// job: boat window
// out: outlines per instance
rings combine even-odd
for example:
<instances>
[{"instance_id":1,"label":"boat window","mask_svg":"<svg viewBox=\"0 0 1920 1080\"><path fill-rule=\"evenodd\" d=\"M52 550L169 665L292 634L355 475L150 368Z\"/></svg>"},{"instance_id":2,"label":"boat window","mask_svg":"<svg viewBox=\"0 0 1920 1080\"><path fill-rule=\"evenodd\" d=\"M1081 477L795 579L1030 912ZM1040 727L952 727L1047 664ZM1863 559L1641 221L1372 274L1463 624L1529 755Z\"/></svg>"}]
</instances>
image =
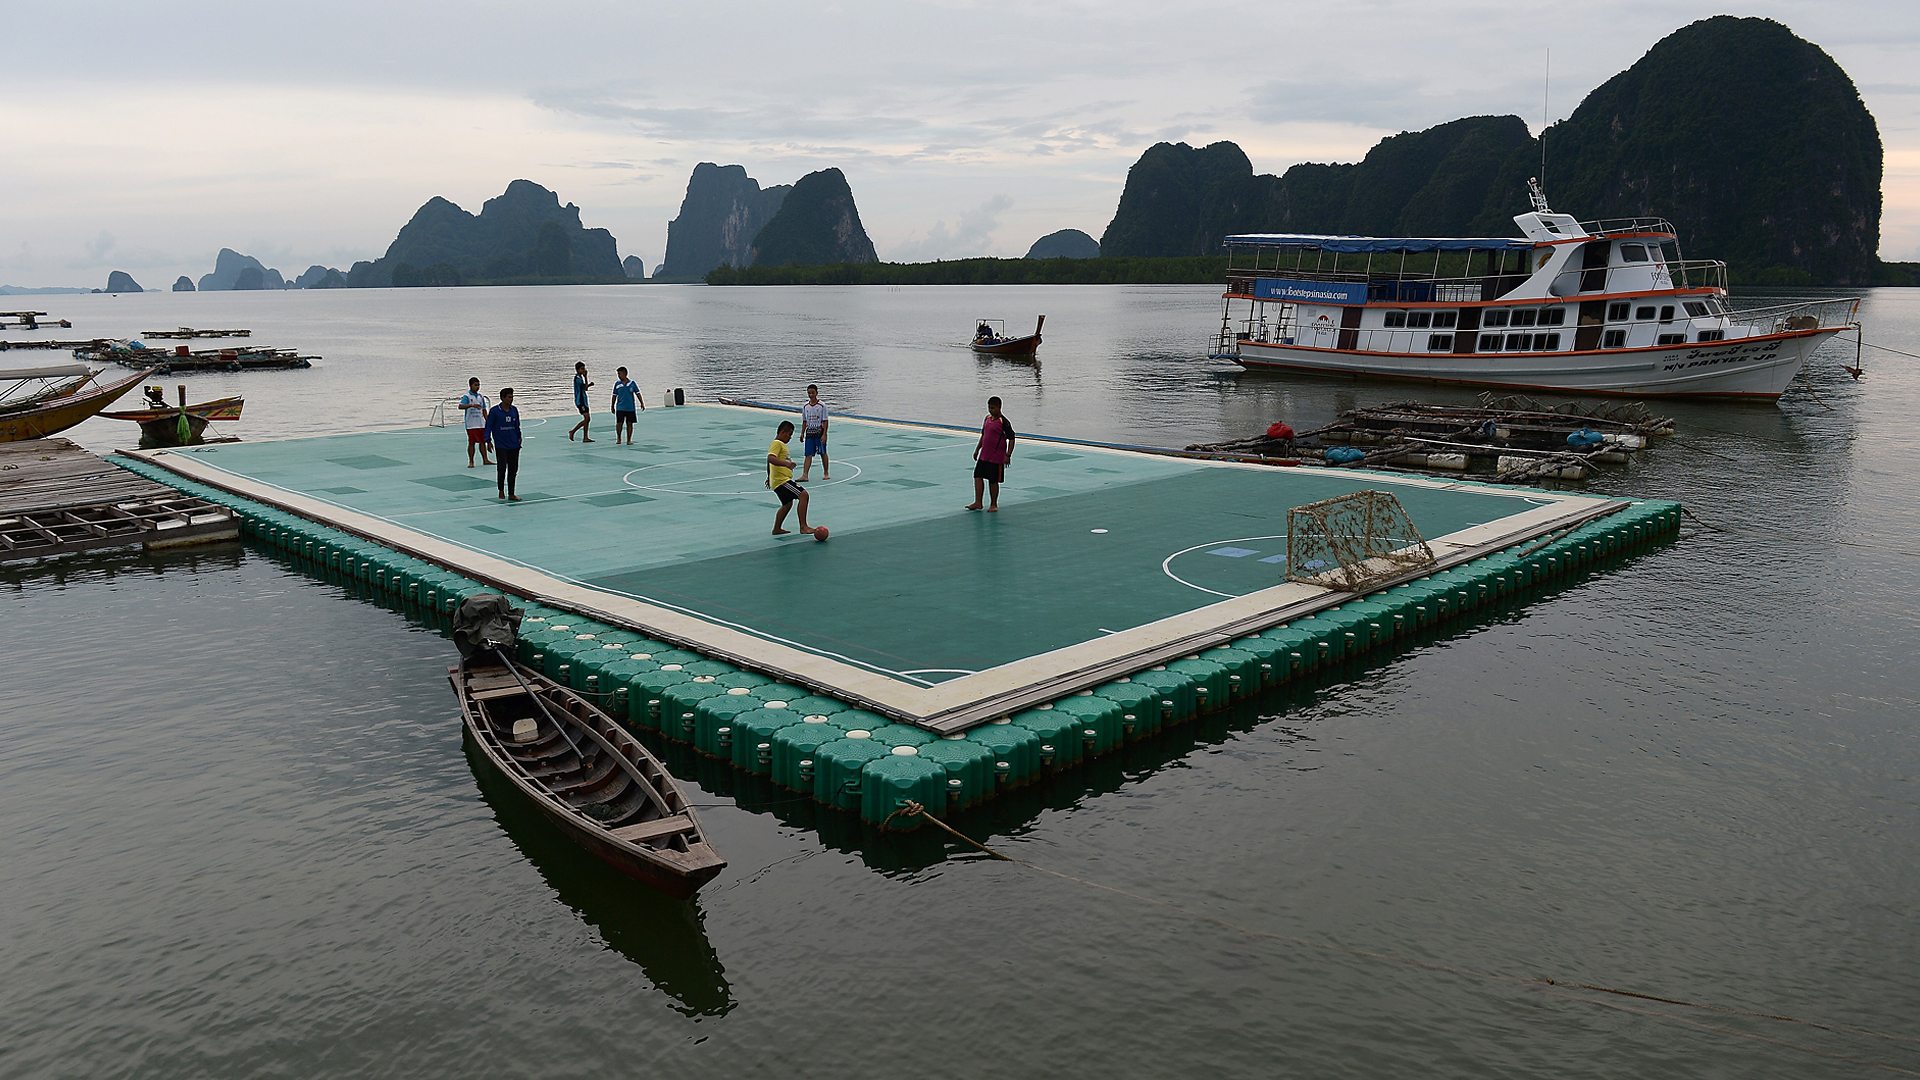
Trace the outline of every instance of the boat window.
<instances>
[{"instance_id":1,"label":"boat window","mask_svg":"<svg viewBox=\"0 0 1920 1080\"><path fill-rule=\"evenodd\" d=\"M1407 325L1412 328L1426 328L1432 324L1432 313L1425 311L1416 311L1408 313Z\"/></svg>"},{"instance_id":2,"label":"boat window","mask_svg":"<svg viewBox=\"0 0 1920 1080\"><path fill-rule=\"evenodd\" d=\"M1400 328L1407 326L1407 312L1400 310L1390 310L1385 312L1383 325L1388 328Z\"/></svg>"},{"instance_id":3,"label":"boat window","mask_svg":"<svg viewBox=\"0 0 1920 1080\"><path fill-rule=\"evenodd\" d=\"M1458 313L1453 311L1441 311L1433 313L1432 324L1433 328L1452 328L1457 326Z\"/></svg>"},{"instance_id":4,"label":"boat window","mask_svg":"<svg viewBox=\"0 0 1920 1080\"><path fill-rule=\"evenodd\" d=\"M1500 350L1502 343L1502 337L1498 334L1481 334L1478 338L1477 347L1480 352L1494 352Z\"/></svg>"},{"instance_id":5,"label":"boat window","mask_svg":"<svg viewBox=\"0 0 1920 1080\"><path fill-rule=\"evenodd\" d=\"M1488 327L1503 327L1508 325L1509 310L1502 308L1491 308L1485 311L1482 320L1482 325Z\"/></svg>"},{"instance_id":6,"label":"boat window","mask_svg":"<svg viewBox=\"0 0 1920 1080\"><path fill-rule=\"evenodd\" d=\"M1704 316L1708 313L1707 307L1704 303L1696 301L1688 301L1683 304L1684 309L1689 316L1700 317Z\"/></svg>"},{"instance_id":7,"label":"boat window","mask_svg":"<svg viewBox=\"0 0 1920 1080\"><path fill-rule=\"evenodd\" d=\"M1653 306L1641 306L1635 309L1635 319L1642 321L1652 320L1655 316L1656 310Z\"/></svg>"},{"instance_id":8,"label":"boat window","mask_svg":"<svg viewBox=\"0 0 1920 1080\"><path fill-rule=\"evenodd\" d=\"M1626 321L1630 316L1631 305L1626 301L1609 302L1606 317L1606 321Z\"/></svg>"},{"instance_id":9,"label":"boat window","mask_svg":"<svg viewBox=\"0 0 1920 1080\"><path fill-rule=\"evenodd\" d=\"M1698 333L1696 340L1702 342L1717 341L1724 340L1724 331L1719 329L1703 330Z\"/></svg>"},{"instance_id":10,"label":"boat window","mask_svg":"<svg viewBox=\"0 0 1920 1080\"><path fill-rule=\"evenodd\" d=\"M1526 351L1531 348L1533 335L1526 333L1510 333L1505 336L1504 351Z\"/></svg>"},{"instance_id":11,"label":"boat window","mask_svg":"<svg viewBox=\"0 0 1920 1080\"><path fill-rule=\"evenodd\" d=\"M1661 243L1658 249L1663 260L1667 262L1680 262L1680 256L1677 242L1669 240Z\"/></svg>"},{"instance_id":12,"label":"boat window","mask_svg":"<svg viewBox=\"0 0 1920 1080\"><path fill-rule=\"evenodd\" d=\"M1541 351L1557 351L1560 347L1561 334L1557 333L1543 333L1535 335L1534 349Z\"/></svg>"},{"instance_id":13,"label":"boat window","mask_svg":"<svg viewBox=\"0 0 1920 1080\"><path fill-rule=\"evenodd\" d=\"M1565 307L1551 307L1540 310L1538 325L1547 326L1559 326L1565 324L1566 311Z\"/></svg>"},{"instance_id":14,"label":"boat window","mask_svg":"<svg viewBox=\"0 0 1920 1080\"><path fill-rule=\"evenodd\" d=\"M1656 344L1661 346L1672 345L1677 345L1686 343L1686 335L1681 333L1665 333L1657 336Z\"/></svg>"},{"instance_id":15,"label":"boat window","mask_svg":"<svg viewBox=\"0 0 1920 1080\"><path fill-rule=\"evenodd\" d=\"M1660 310L1660 320L1663 322L1668 322L1673 320L1675 316L1675 307L1672 305L1663 305Z\"/></svg>"},{"instance_id":16,"label":"boat window","mask_svg":"<svg viewBox=\"0 0 1920 1080\"><path fill-rule=\"evenodd\" d=\"M1626 330L1622 329L1610 329L1603 332L1602 347L1608 349L1621 348L1625 347Z\"/></svg>"},{"instance_id":17,"label":"boat window","mask_svg":"<svg viewBox=\"0 0 1920 1080\"><path fill-rule=\"evenodd\" d=\"M1511 311L1511 326L1531 326L1535 325L1539 313L1538 309L1528 308L1519 308Z\"/></svg>"},{"instance_id":18,"label":"boat window","mask_svg":"<svg viewBox=\"0 0 1920 1080\"><path fill-rule=\"evenodd\" d=\"M1428 351L1439 351L1450 352L1453 348L1453 334L1431 334L1428 339L1427 347Z\"/></svg>"},{"instance_id":19,"label":"boat window","mask_svg":"<svg viewBox=\"0 0 1920 1080\"><path fill-rule=\"evenodd\" d=\"M1624 262L1648 262L1648 253L1645 244L1623 243L1618 246Z\"/></svg>"}]
</instances>

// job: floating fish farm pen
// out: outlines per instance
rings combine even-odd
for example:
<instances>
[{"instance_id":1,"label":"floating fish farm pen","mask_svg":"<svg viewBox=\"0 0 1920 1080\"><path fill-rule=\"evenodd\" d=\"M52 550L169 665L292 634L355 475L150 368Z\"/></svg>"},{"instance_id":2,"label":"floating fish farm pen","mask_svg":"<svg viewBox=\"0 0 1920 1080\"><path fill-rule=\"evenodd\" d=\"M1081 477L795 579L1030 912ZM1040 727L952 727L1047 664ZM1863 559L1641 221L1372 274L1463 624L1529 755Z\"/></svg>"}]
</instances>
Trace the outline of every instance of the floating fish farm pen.
<instances>
[{"instance_id":1,"label":"floating fish farm pen","mask_svg":"<svg viewBox=\"0 0 1920 1080\"><path fill-rule=\"evenodd\" d=\"M851 415L833 418L833 477L812 482L811 521L832 526L831 542L768 535L776 502L765 489L765 449L782 414L753 406L699 405L646 412L635 446L573 444L558 438L565 421L528 419L519 504L498 502L492 472L464 468L464 441L442 427L143 452L116 457L128 469L233 510L247 536L301 569L444 630L466 596L501 592L524 608L519 659L602 703L617 718L872 824L911 829L910 804L940 816L979 806L1012 789L1068 776L1085 761L1361 657L1381 655L1497 603L1508 603L1672 539L1681 524L1678 504L1340 470L1305 470L1191 459L1069 440L1022 436L997 515L968 511L973 432Z\"/></svg>"}]
</instances>

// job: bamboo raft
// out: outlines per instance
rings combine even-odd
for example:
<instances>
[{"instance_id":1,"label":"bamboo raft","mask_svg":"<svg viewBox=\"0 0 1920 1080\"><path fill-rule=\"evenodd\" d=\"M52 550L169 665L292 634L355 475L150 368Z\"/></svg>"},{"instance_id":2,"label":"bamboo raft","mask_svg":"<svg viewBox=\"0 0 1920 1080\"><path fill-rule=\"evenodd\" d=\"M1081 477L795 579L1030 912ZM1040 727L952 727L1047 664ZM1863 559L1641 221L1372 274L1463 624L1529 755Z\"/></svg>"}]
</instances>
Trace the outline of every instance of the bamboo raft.
<instances>
[{"instance_id":1,"label":"bamboo raft","mask_svg":"<svg viewBox=\"0 0 1920 1080\"><path fill-rule=\"evenodd\" d=\"M32 330L41 329L41 319L49 313L42 311L11 311L9 312L0 312L0 329L14 328ZM71 328L71 321L64 319L48 321L46 326L57 326L61 328Z\"/></svg>"},{"instance_id":2,"label":"bamboo raft","mask_svg":"<svg viewBox=\"0 0 1920 1080\"><path fill-rule=\"evenodd\" d=\"M1187 450L1268 463L1382 469L1444 475L1469 473L1504 484L1586 480L1596 466L1625 464L1657 438L1674 434L1674 420L1651 413L1641 402L1598 405L1587 403L1548 405L1530 397L1485 395L1473 406L1408 402L1347 410L1330 424L1286 438L1268 434L1217 443L1190 445Z\"/></svg>"},{"instance_id":3,"label":"bamboo raft","mask_svg":"<svg viewBox=\"0 0 1920 1080\"><path fill-rule=\"evenodd\" d=\"M82 361L115 363L130 367L153 368L159 375L172 375L198 372L294 369L310 368L318 356L303 356L295 350L257 347L188 350L185 345L171 349L146 347L127 342L107 342L76 349L74 355Z\"/></svg>"},{"instance_id":4,"label":"bamboo raft","mask_svg":"<svg viewBox=\"0 0 1920 1080\"><path fill-rule=\"evenodd\" d=\"M0 340L0 353L12 349L43 349L76 350L103 347L111 343L108 339L63 340L57 339L29 339L16 341Z\"/></svg>"},{"instance_id":5,"label":"bamboo raft","mask_svg":"<svg viewBox=\"0 0 1920 1080\"><path fill-rule=\"evenodd\" d=\"M235 338L251 337L251 329L200 329L185 327L180 327L172 330L150 330L144 332L144 337L155 339Z\"/></svg>"}]
</instances>

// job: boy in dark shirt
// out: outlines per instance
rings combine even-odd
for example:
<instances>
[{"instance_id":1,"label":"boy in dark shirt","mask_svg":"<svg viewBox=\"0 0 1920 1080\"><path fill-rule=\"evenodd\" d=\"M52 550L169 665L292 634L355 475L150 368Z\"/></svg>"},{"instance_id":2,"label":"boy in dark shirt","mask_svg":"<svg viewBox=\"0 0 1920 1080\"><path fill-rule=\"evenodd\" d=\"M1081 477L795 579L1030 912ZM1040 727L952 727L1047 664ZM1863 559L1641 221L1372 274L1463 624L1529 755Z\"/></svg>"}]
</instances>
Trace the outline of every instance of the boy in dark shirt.
<instances>
[{"instance_id":1,"label":"boy in dark shirt","mask_svg":"<svg viewBox=\"0 0 1920 1080\"><path fill-rule=\"evenodd\" d=\"M505 388L500 391L499 401L488 413L487 434L494 447L497 467L498 498L507 501L521 501L515 491L522 439L519 414L513 403L513 389Z\"/></svg>"}]
</instances>

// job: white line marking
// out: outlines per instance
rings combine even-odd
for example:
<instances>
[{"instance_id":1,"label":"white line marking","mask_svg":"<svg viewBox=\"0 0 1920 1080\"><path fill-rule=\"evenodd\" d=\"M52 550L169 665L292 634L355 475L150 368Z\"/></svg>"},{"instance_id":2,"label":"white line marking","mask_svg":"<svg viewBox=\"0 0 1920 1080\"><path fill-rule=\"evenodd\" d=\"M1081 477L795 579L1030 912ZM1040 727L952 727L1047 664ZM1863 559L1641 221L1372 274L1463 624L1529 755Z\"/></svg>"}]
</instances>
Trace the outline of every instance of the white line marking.
<instances>
[{"instance_id":1,"label":"white line marking","mask_svg":"<svg viewBox=\"0 0 1920 1080\"><path fill-rule=\"evenodd\" d=\"M1161 565L1161 571L1175 582L1204 593L1231 599L1246 594L1221 592L1194 584L1173 573L1170 568L1172 561L1182 555L1195 551L1230 544L1241 543L1267 539L1286 539L1285 534L1270 535L1214 540L1188 547L1175 552L1164 559Z\"/></svg>"}]
</instances>

